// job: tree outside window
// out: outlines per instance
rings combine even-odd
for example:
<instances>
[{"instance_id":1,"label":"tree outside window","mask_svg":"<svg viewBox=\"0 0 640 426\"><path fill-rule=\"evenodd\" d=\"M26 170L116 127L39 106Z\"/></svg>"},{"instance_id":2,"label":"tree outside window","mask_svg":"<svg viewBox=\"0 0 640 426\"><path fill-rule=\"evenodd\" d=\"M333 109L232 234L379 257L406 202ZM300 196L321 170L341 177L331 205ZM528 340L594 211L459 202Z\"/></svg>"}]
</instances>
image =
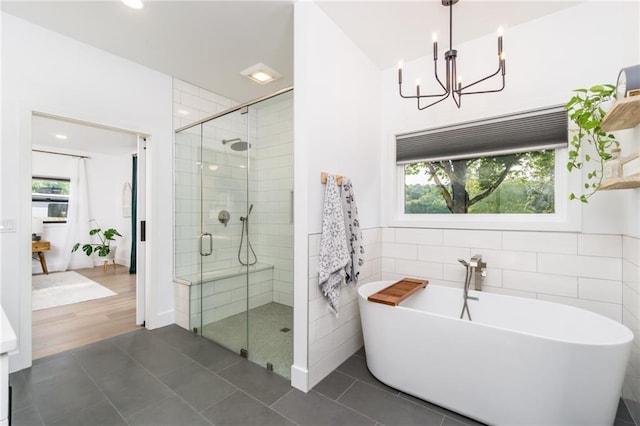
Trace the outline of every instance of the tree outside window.
<instances>
[{"instance_id":1,"label":"tree outside window","mask_svg":"<svg viewBox=\"0 0 640 426\"><path fill-rule=\"evenodd\" d=\"M404 213L409 214L549 214L555 213L554 194L555 149L544 150L488 157L411 163L404 166L405 182L405 192Z\"/></svg>"}]
</instances>

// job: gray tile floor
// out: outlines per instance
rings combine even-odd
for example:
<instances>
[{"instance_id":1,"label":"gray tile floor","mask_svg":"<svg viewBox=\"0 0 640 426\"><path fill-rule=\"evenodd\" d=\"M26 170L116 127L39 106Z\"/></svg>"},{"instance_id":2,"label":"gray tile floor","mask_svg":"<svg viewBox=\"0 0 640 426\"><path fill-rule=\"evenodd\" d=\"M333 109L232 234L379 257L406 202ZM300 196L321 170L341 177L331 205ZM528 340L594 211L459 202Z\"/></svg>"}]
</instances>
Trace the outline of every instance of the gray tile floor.
<instances>
[{"instance_id":1,"label":"gray tile floor","mask_svg":"<svg viewBox=\"0 0 640 426\"><path fill-rule=\"evenodd\" d=\"M154 331L140 330L80 348L35 361L31 368L9 375L13 390L13 425L151 425L319 425L427 425L448 426L475 425L479 423L392 389L379 382L368 372L362 350L350 358L311 391L305 394L291 387L286 380L201 337L175 326L169 326ZM634 425L625 407L621 404L615 426Z\"/></svg>"}]
</instances>

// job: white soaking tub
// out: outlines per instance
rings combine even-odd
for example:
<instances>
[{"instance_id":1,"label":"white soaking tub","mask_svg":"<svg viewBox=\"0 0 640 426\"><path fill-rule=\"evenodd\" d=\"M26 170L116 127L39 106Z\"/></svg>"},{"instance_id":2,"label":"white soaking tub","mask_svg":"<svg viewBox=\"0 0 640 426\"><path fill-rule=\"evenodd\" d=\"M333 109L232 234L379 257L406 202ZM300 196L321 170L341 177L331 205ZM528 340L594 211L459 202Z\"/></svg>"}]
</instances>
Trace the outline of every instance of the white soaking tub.
<instances>
[{"instance_id":1,"label":"white soaking tub","mask_svg":"<svg viewBox=\"0 0 640 426\"><path fill-rule=\"evenodd\" d=\"M463 290L430 284L395 307L367 301L368 296L390 285L394 281L379 281L360 286L358 292L367 363L370 372L382 382L396 389L486 423L494 425L517 425L546 426L553 425L613 425L633 336L624 325L597 314L573 307L544 301L471 291L469 295L480 299L468 301L472 320L459 318L463 303Z\"/></svg>"}]
</instances>

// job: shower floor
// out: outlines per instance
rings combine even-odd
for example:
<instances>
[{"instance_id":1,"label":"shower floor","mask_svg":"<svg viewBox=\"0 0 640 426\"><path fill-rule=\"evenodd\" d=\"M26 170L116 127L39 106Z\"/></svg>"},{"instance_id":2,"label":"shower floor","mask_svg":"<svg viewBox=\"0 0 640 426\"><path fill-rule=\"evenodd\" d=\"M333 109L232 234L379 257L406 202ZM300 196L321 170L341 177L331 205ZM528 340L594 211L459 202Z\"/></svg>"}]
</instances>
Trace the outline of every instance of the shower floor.
<instances>
[{"instance_id":1,"label":"shower floor","mask_svg":"<svg viewBox=\"0 0 640 426\"><path fill-rule=\"evenodd\" d=\"M237 353L242 349L248 349L248 359L264 367L269 363L273 364L274 372L286 378L290 378L290 369L293 359L293 315L291 307L276 303L269 303L248 311L249 326L248 345L245 336L247 328L247 315L243 313L237 314L228 318L203 326L202 335L207 338Z\"/></svg>"}]
</instances>

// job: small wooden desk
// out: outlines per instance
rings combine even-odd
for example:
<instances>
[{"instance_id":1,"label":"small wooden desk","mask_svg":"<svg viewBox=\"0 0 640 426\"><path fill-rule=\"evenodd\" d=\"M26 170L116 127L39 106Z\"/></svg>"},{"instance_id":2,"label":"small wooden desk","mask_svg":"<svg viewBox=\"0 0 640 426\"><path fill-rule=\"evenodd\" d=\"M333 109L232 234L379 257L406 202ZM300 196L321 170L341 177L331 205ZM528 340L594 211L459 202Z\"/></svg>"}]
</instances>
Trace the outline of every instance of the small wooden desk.
<instances>
[{"instance_id":1,"label":"small wooden desk","mask_svg":"<svg viewBox=\"0 0 640 426\"><path fill-rule=\"evenodd\" d=\"M32 241L32 253L37 253L42 269L44 274L48 274L48 271L44 254L44 252L50 250L50 242L46 241Z\"/></svg>"}]
</instances>

